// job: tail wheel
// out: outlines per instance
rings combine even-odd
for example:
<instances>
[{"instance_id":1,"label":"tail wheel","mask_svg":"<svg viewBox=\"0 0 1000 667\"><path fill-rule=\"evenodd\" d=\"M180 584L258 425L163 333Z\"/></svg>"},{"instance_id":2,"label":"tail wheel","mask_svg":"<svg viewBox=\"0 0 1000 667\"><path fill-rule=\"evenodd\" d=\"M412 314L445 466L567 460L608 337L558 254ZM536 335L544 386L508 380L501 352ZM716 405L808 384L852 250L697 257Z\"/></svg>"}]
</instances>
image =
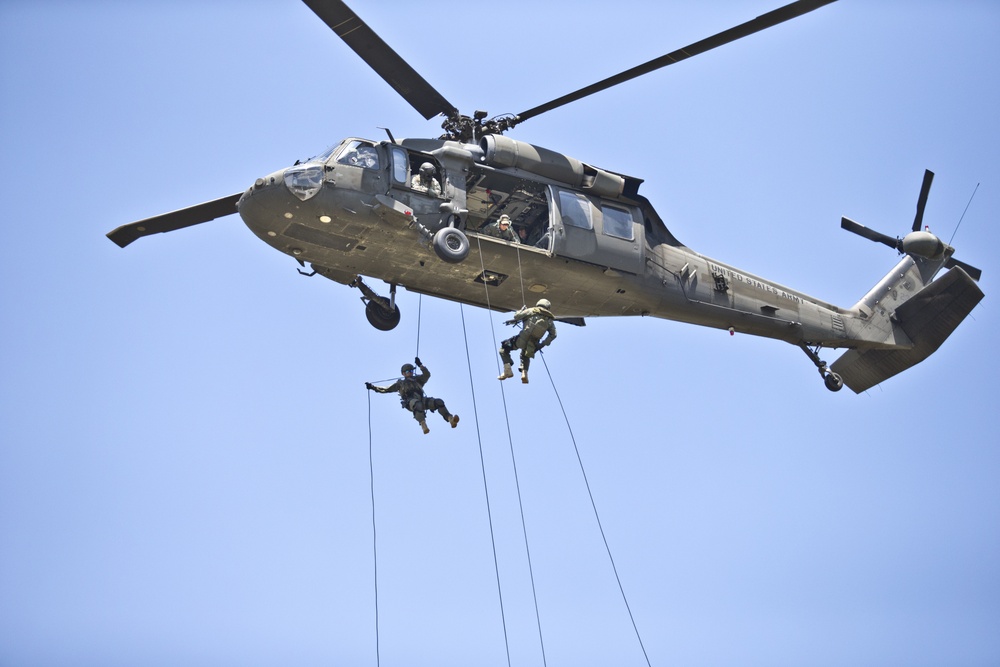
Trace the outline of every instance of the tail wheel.
<instances>
[{"instance_id":1,"label":"tail wheel","mask_svg":"<svg viewBox=\"0 0 1000 667\"><path fill-rule=\"evenodd\" d=\"M453 227L444 227L434 234L432 242L435 252L443 261L451 263L460 263L469 255L470 245L468 239L462 231Z\"/></svg>"},{"instance_id":2,"label":"tail wheel","mask_svg":"<svg viewBox=\"0 0 1000 667\"><path fill-rule=\"evenodd\" d=\"M844 383L840 375L836 373L830 372L824 375L824 380L825 386L831 391L836 392L842 389Z\"/></svg>"},{"instance_id":3,"label":"tail wheel","mask_svg":"<svg viewBox=\"0 0 1000 667\"><path fill-rule=\"evenodd\" d=\"M383 331L388 331L394 329L399 323L401 316L398 306L393 305L391 310L380 305L374 301L369 300L366 305L365 314L370 324L377 329Z\"/></svg>"}]
</instances>

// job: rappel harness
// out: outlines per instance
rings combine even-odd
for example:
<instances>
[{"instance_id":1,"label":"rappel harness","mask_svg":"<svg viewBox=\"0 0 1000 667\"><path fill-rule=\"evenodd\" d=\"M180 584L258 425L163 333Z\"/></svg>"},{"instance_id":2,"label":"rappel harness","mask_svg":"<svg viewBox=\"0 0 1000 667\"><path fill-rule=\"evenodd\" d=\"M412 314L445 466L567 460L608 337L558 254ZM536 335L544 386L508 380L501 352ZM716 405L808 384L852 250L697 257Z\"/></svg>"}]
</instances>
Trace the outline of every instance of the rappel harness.
<instances>
[{"instance_id":1,"label":"rappel harness","mask_svg":"<svg viewBox=\"0 0 1000 667\"><path fill-rule=\"evenodd\" d=\"M401 407L408 410L410 401L416 399L421 400L426 397L422 384L414 378L404 378L399 381L400 384L399 389Z\"/></svg>"}]
</instances>

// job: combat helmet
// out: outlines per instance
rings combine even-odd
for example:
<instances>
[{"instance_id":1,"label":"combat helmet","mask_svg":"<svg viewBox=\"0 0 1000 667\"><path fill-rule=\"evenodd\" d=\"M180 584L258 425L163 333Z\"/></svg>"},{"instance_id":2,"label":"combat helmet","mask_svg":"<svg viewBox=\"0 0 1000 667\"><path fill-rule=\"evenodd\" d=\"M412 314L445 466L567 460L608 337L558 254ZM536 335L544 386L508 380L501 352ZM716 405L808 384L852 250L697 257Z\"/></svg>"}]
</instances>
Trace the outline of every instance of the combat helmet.
<instances>
[{"instance_id":1,"label":"combat helmet","mask_svg":"<svg viewBox=\"0 0 1000 667\"><path fill-rule=\"evenodd\" d=\"M404 374L408 372L413 372L415 368L413 364L407 363L408 364L404 364L401 368L401 374Z\"/></svg>"},{"instance_id":2,"label":"combat helmet","mask_svg":"<svg viewBox=\"0 0 1000 667\"><path fill-rule=\"evenodd\" d=\"M542 298L536 303L536 307L539 307L547 309L551 309L551 303L549 300Z\"/></svg>"}]
</instances>

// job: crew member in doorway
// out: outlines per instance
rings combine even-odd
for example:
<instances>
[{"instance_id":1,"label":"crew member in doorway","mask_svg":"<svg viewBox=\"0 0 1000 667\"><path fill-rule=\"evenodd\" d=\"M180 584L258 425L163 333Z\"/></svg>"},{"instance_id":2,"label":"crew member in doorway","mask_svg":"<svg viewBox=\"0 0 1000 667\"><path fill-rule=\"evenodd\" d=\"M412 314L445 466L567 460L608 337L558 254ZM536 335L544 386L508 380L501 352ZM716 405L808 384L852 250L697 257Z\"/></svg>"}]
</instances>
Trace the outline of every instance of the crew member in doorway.
<instances>
[{"instance_id":1,"label":"crew member in doorway","mask_svg":"<svg viewBox=\"0 0 1000 667\"><path fill-rule=\"evenodd\" d=\"M412 412L414 417L418 422L424 434L430 433L426 421L426 411L437 411L454 429L459 421L459 415L449 413L442 399L427 396L423 389L431 374L417 356L414 363L421 370L421 375L414 375L414 364L404 364L401 368L402 378L387 387L377 386L367 381L365 385L367 389L380 393L386 393L399 392L401 406Z\"/></svg>"},{"instance_id":2,"label":"crew member in doorway","mask_svg":"<svg viewBox=\"0 0 1000 667\"><path fill-rule=\"evenodd\" d=\"M436 197L442 197L442 188L438 181L434 176L435 170L434 166L430 162L425 162L420 167L417 175L412 178L411 185L412 189L423 192Z\"/></svg>"},{"instance_id":3,"label":"crew member in doorway","mask_svg":"<svg viewBox=\"0 0 1000 667\"><path fill-rule=\"evenodd\" d=\"M506 214L502 214L497 221L487 224L481 229L482 233L511 242L519 242L517 235L511 229L511 218Z\"/></svg>"},{"instance_id":4,"label":"crew member in doorway","mask_svg":"<svg viewBox=\"0 0 1000 667\"><path fill-rule=\"evenodd\" d=\"M523 327L520 333L502 342L499 352L504 364L503 371L498 379L502 381L513 376L511 350L520 349L520 367L522 383L528 383L528 369L535 352L547 346L555 339L557 334L550 302L546 299L540 299L535 307L523 308L515 313L512 319L505 322L508 326L521 322Z\"/></svg>"}]
</instances>

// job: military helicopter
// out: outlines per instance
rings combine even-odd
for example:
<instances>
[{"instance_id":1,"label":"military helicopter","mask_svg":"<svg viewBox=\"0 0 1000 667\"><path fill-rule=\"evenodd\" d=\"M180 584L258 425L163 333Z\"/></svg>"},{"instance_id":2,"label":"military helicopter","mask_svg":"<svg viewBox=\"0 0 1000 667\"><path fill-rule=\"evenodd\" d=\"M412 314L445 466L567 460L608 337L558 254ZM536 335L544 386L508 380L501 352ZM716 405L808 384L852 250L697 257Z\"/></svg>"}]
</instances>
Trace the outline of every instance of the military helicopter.
<instances>
[{"instance_id":1,"label":"military helicopter","mask_svg":"<svg viewBox=\"0 0 1000 667\"><path fill-rule=\"evenodd\" d=\"M236 213L262 241L297 260L304 275L319 275L360 290L368 320L377 330L392 330L400 320L396 288L502 311L520 309L529 293L550 300L559 319L576 324L597 316L650 316L787 341L801 348L818 369L828 390L839 391L845 384L858 394L918 363L934 352L981 300L980 271L953 258L954 249L921 226L933 173L925 173L911 230L901 238L889 237L843 217L842 228L896 249L901 256L894 268L854 305L844 309L692 251L677 240L639 189L642 179L596 167L566 155L504 136L513 126L571 102L818 9L836 0L800 0L522 113L491 118L481 110L465 116L426 81L341 0L303 0L315 13L425 119L444 116L439 138L396 139L388 129L385 141L350 136L322 154L257 179L246 191L118 227L107 236L122 248L142 236L172 231ZM511 241L486 232L504 215L519 236ZM848 348L831 366L819 357L821 348ZM389 285L389 296L378 295L363 278L380 279Z\"/></svg>"}]
</instances>

